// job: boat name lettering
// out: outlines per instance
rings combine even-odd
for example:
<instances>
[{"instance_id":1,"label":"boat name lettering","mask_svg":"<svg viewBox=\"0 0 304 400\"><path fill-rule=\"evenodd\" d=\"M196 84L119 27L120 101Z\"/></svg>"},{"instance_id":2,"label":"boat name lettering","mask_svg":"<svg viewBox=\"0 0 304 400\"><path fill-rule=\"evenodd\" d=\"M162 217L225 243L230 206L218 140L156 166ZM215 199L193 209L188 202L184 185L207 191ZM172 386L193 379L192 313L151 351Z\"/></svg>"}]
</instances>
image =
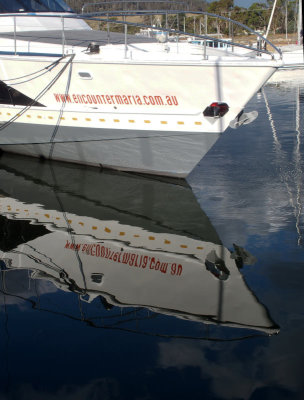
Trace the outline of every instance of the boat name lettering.
<instances>
[{"instance_id":1,"label":"boat name lettering","mask_svg":"<svg viewBox=\"0 0 304 400\"><path fill-rule=\"evenodd\" d=\"M84 94L66 94L54 93L55 101L61 103L86 104L128 105L167 106L178 106L178 101L176 96L144 95L110 95L106 94L102 95Z\"/></svg>"},{"instance_id":2,"label":"boat name lettering","mask_svg":"<svg viewBox=\"0 0 304 400\"><path fill-rule=\"evenodd\" d=\"M83 243L81 244L72 243L67 239L65 247L66 249L75 250L82 253L90 256L103 258L132 267L142 268L143 269L159 271L164 274L170 273L171 275L180 276L182 273L183 268L181 264L165 262L162 262L159 258L146 255L142 255L132 252L122 251L116 251L112 250L108 247L98 244Z\"/></svg>"}]
</instances>

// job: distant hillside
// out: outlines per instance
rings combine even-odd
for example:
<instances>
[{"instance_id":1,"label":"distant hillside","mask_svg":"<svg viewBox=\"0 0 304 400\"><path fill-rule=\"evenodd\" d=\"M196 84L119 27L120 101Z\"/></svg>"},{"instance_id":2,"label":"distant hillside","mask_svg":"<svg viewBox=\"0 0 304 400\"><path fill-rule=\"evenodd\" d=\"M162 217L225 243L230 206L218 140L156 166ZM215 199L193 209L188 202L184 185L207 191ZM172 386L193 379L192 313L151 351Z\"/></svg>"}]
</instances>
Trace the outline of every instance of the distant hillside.
<instances>
[{"instance_id":1,"label":"distant hillside","mask_svg":"<svg viewBox=\"0 0 304 400\"><path fill-rule=\"evenodd\" d=\"M176 2L172 1L168 1L164 3L149 1L140 1L128 2L128 9L135 9L139 6L141 10L146 10L151 9L155 10L160 9L189 9L193 11L205 11L207 7L207 2L204 0L187 0L183 2L181 0ZM116 4L108 4L102 5L102 3L109 3L108 1L104 1L92 0L88 1L78 0L66 0L66 3L76 11L76 12L81 13L82 8L84 4L99 3L95 5L97 6L87 5L85 8L85 12L94 12L98 11L99 6L100 10L115 9L123 9L125 6L123 1L115 1Z\"/></svg>"},{"instance_id":2,"label":"distant hillside","mask_svg":"<svg viewBox=\"0 0 304 400\"><path fill-rule=\"evenodd\" d=\"M162 2L161 0L149 1L140 0L136 1L103 0L105 1L91 0L86 1L82 0L65 0L76 12L81 13L85 3L84 13L112 10L134 9L147 10L162 10L166 9L173 10L207 11L213 14L217 14L225 17L229 17L248 26L254 30L265 33L270 17L272 10L273 0L266 0L265 3L253 2L248 9L234 5L234 0L224 0L210 1L202 0L170 1ZM272 20L271 29L271 34L284 34L287 41L287 34L295 34L297 31L297 24L298 2L294 0L285 1L279 0L278 1ZM212 33L216 32L230 35L228 22L213 22L215 21L208 22L208 33ZM199 19L199 16L190 18L191 14L186 14L186 27L188 31L196 31L197 27L202 25L200 21L194 22L193 18ZM237 29L233 34L243 34L243 29Z\"/></svg>"}]
</instances>

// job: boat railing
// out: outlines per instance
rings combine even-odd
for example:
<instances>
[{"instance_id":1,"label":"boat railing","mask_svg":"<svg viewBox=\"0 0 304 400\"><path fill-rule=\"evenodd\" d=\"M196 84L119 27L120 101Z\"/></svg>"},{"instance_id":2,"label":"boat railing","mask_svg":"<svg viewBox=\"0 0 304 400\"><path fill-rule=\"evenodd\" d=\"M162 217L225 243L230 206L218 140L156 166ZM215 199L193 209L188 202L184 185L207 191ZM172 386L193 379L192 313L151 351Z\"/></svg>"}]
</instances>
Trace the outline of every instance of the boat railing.
<instances>
[{"instance_id":1,"label":"boat railing","mask_svg":"<svg viewBox=\"0 0 304 400\"><path fill-rule=\"evenodd\" d=\"M179 36L186 36L190 38L198 38L204 40L204 48L206 53L206 41L209 40L220 43L227 43L227 40L223 38L218 38L206 33L202 33L188 32L184 30L174 29L168 27L168 15L185 15L185 13L201 17L204 16L205 20L209 17L220 19L232 25L235 25L243 29L256 37L257 47L236 42L233 38L232 27L230 31L232 38L230 42L232 48L235 47L243 48L254 52L259 55L266 54L274 58L274 53L278 53L281 59L282 55L281 50L261 34L255 31L249 27L239 22L226 17L211 13L201 11L157 10L142 10L138 11L130 10L108 11L85 14L81 15L87 20L118 24L145 29L155 29L155 25L144 24L136 22L127 21L126 17L141 15L165 15L165 27L157 26L157 30L164 32L168 36L170 34L175 35L178 41ZM113 20L113 17L117 17L121 16L124 20ZM269 45L272 49L272 51L266 50L266 45ZM205 21L205 27L207 24Z\"/></svg>"},{"instance_id":2,"label":"boat railing","mask_svg":"<svg viewBox=\"0 0 304 400\"><path fill-rule=\"evenodd\" d=\"M264 36L243 24L230 18L202 11L190 11L189 6L189 2L181 0L170 1L166 0L110 0L105 0L105 1L85 3L82 7L81 12L83 15L86 9L91 9L94 11L86 14L89 16L106 15L107 18L112 17L122 16L124 17L138 15L159 15L161 14L166 16L166 25L163 31L169 33L167 23L169 15L175 14L177 17L177 25L179 25L178 16L182 14L187 15L197 16L199 17L204 16L204 23L205 31L203 36L200 31L200 38L204 39L205 35L208 40L221 41L207 34L207 18L209 17L221 20L227 22L229 25L229 34L232 38L231 42L233 51L234 46L243 48L257 52L259 55L263 53L270 54L266 49L266 45L269 45L273 51L279 53L281 58L281 51L273 44L267 40L267 34ZM247 32L256 36L257 47L253 47L249 45L243 45L233 40L233 28L235 25L243 29ZM146 9L148 5L154 6L157 5L157 10ZM181 32L188 36L193 36L188 32Z\"/></svg>"},{"instance_id":3,"label":"boat railing","mask_svg":"<svg viewBox=\"0 0 304 400\"><path fill-rule=\"evenodd\" d=\"M188 32L184 30L170 28L168 24L168 17L171 15L185 15L185 11L173 10L116 10L82 14L39 14L39 18L60 18L61 22L62 54L65 54L66 41L65 38L65 20L70 19L79 19L93 22L105 23L109 34L111 24L121 25L124 27L125 43L126 48L128 44L128 27L135 27L139 29L155 29L156 25L129 21L128 22L127 17L142 15L165 15L165 27L157 26L158 31L163 32L166 41L169 41L169 35L173 36L177 42L183 37L199 39L203 41L203 47L204 58L207 59L207 40L227 44L226 38L215 37L207 33ZM245 25L239 22L226 17L206 12L194 11L186 11L188 14L205 18L205 27L207 24L206 19L210 17L222 20L230 24L235 25L247 31L251 34L256 36L257 40L257 47L237 42L233 39L233 33L230 43L232 50L236 47L245 49L254 52L258 55L266 54L273 58L275 53L278 53L281 59L282 55L281 50L279 49L264 36ZM13 27L14 53L17 54L17 42L18 38L16 18L33 17L37 17L36 13L29 13L27 14L9 14L1 15L1 17L13 17ZM267 50L266 45L271 47L273 51ZM117 17L123 18L118 21Z\"/></svg>"}]
</instances>

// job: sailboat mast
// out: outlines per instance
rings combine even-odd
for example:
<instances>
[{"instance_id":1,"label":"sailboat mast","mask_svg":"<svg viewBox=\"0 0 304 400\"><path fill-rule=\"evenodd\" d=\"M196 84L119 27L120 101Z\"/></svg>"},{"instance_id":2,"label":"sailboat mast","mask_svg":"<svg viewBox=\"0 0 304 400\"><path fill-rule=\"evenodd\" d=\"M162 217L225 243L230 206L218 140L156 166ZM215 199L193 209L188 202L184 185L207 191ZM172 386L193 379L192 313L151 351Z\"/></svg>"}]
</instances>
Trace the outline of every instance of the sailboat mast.
<instances>
[{"instance_id":1,"label":"sailboat mast","mask_svg":"<svg viewBox=\"0 0 304 400\"><path fill-rule=\"evenodd\" d=\"M297 41L298 45L301 45L302 43L303 28L302 27L302 0L299 0L298 13L298 22L297 26L298 30L298 36Z\"/></svg>"},{"instance_id":2,"label":"sailboat mast","mask_svg":"<svg viewBox=\"0 0 304 400\"><path fill-rule=\"evenodd\" d=\"M267 38L271 25L274 13L276 6L277 0L275 0L273 6L271 13L270 19L268 25L267 30L265 36L265 38Z\"/></svg>"}]
</instances>

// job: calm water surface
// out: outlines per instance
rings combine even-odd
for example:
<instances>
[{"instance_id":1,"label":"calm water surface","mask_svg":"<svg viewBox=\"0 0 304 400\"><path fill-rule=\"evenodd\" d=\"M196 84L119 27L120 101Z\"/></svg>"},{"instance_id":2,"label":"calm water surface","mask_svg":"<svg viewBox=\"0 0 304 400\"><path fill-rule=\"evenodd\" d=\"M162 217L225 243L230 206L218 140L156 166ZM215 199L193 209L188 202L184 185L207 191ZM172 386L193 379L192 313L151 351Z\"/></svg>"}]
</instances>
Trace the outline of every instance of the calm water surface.
<instances>
[{"instance_id":1,"label":"calm water surface","mask_svg":"<svg viewBox=\"0 0 304 400\"><path fill-rule=\"evenodd\" d=\"M259 117L251 124L227 131L184 183L176 183L128 174L119 174L57 163L48 163L4 154L0 160L0 309L0 399L33 400L74 399L303 399L304 333L304 250L303 182L304 85L268 85L246 108L259 111Z\"/></svg>"}]
</instances>

